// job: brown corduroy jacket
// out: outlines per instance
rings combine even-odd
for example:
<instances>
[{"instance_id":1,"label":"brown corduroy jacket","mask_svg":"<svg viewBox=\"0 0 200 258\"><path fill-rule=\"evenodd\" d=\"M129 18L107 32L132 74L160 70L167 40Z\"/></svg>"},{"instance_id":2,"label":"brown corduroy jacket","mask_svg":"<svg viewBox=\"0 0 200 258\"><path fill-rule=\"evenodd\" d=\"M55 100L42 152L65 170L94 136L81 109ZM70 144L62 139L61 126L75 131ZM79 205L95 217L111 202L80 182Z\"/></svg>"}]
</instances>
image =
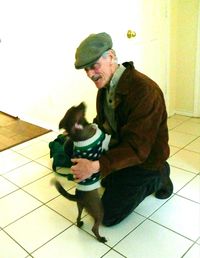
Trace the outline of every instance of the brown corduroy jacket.
<instances>
[{"instance_id":1,"label":"brown corduroy jacket","mask_svg":"<svg viewBox=\"0 0 200 258\"><path fill-rule=\"evenodd\" d=\"M133 166L137 166L152 170L160 170L169 156L168 134L167 121L167 113L163 94L157 84L148 77L135 69L132 62L127 62L123 64L126 68L119 81L116 89L115 100L115 116L117 124L117 131L118 145L110 149L99 158L100 164L100 170L103 177L114 171ZM106 92L104 87L97 92L97 115L94 120L102 130L104 130L103 126L105 119L103 105Z\"/></svg>"}]
</instances>

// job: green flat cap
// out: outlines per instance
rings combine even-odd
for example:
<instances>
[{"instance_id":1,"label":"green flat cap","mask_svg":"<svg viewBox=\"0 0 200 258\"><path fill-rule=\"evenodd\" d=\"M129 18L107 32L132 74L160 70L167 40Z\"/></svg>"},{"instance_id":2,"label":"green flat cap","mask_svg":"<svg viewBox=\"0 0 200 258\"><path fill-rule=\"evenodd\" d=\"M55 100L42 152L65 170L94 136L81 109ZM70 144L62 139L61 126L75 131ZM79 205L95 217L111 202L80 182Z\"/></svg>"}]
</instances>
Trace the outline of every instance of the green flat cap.
<instances>
[{"instance_id":1,"label":"green flat cap","mask_svg":"<svg viewBox=\"0 0 200 258\"><path fill-rule=\"evenodd\" d=\"M75 67L76 69L80 69L84 68L93 64L101 57L104 52L112 48L113 43L111 38L109 34L102 32L103 33L93 34L89 35L87 38L82 41L76 51L75 56Z\"/></svg>"}]
</instances>

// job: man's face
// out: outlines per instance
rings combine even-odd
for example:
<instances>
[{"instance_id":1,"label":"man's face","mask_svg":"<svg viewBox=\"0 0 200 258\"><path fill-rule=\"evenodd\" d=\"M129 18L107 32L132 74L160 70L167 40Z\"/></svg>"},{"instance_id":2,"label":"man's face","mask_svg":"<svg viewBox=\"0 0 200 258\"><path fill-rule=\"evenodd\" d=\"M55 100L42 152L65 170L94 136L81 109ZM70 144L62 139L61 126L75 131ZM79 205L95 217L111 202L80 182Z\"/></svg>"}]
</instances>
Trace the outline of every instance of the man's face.
<instances>
[{"instance_id":1,"label":"man's face","mask_svg":"<svg viewBox=\"0 0 200 258\"><path fill-rule=\"evenodd\" d=\"M113 69L113 55L108 53L106 56L103 56L98 59L96 63L89 67L86 67L85 70L87 75L95 84L98 89L100 89L104 87L108 84L112 77L114 72Z\"/></svg>"}]
</instances>

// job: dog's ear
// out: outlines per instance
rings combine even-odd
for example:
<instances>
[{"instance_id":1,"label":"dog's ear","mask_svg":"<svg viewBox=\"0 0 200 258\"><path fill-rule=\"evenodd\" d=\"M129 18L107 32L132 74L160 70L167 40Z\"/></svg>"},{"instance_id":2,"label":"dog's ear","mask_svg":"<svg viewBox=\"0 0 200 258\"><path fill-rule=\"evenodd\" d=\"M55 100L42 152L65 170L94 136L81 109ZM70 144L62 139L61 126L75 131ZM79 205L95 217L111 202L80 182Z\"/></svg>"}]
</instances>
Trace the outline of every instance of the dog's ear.
<instances>
[{"instance_id":1,"label":"dog's ear","mask_svg":"<svg viewBox=\"0 0 200 258\"><path fill-rule=\"evenodd\" d=\"M64 123L63 118L59 123L59 130L64 128Z\"/></svg>"},{"instance_id":2,"label":"dog's ear","mask_svg":"<svg viewBox=\"0 0 200 258\"><path fill-rule=\"evenodd\" d=\"M86 110L86 106L85 102L82 102L76 107L84 111Z\"/></svg>"},{"instance_id":3,"label":"dog's ear","mask_svg":"<svg viewBox=\"0 0 200 258\"><path fill-rule=\"evenodd\" d=\"M79 130L83 129L82 127L88 123L85 118L85 116L86 106L84 102L82 102L77 106L73 106L69 109L68 110L65 115L62 119L59 124L59 129L65 129L68 133L72 133L70 132L78 129Z\"/></svg>"},{"instance_id":4,"label":"dog's ear","mask_svg":"<svg viewBox=\"0 0 200 258\"><path fill-rule=\"evenodd\" d=\"M77 113L77 117L80 121L80 117L81 118L85 117L86 107L85 103L83 102L82 102L76 107Z\"/></svg>"},{"instance_id":5,"label":"dog's ear","mask_svg":"<svg viewBox=\"0 0 200 258\"><path fill-rule=\"evenodd\" d=\"M68 113L67 111L64 117L63 117L59 123L59 130L62 129L66 129L64 130L68 129L66 127L68 126L66 126L68 119Z\"/></svg>"},{"instance_id":6,"label":"dog's ear","mask_svg":"<svg viewBox=\"0 0 200 258\"><path fill-rule=\"evenodd\" d=\"M82 124L84 126L85 124L89 124L88 123L85 118L86 108L86 106L84 102L82 102L77 106L75 107L76 113L75 111L75 116L76 124Z\"/></svg>"},{"instance_id":7,"label":"dog's ear","mask_svg":"<svg viewBox=\"0 0 200 258\"><path fill-rule=\"evenodd\" d=\"M70 129L75 122L74 116L75 110L74 112L75 107L74 106L69 109L67 111L64 116L59 123L59 129L65 129L67 131Z\"/></svg>"}]
</instances>

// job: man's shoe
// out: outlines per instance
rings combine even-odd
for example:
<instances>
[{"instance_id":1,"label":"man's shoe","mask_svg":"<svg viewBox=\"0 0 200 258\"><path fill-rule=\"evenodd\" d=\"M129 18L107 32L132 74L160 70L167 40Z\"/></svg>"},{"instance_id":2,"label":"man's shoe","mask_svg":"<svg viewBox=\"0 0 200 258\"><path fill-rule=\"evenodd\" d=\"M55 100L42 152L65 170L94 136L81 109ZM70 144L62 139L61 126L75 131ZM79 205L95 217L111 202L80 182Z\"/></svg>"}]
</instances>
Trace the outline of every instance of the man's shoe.
<instances>
[{"instance_id":1,"label":"man's shoe","mask_svg":"<svg viewBox=\"0 0 200 258\"><path fill-rule=\"evenodd\" d=\"M161 181L161 186L159 190L155 193L155 197L159 199L166 199L170 197L173 192L173 184L169 176L170 174L170 168L168 163L166 162L164 167Z\"/></svg>"}]
</instances>

